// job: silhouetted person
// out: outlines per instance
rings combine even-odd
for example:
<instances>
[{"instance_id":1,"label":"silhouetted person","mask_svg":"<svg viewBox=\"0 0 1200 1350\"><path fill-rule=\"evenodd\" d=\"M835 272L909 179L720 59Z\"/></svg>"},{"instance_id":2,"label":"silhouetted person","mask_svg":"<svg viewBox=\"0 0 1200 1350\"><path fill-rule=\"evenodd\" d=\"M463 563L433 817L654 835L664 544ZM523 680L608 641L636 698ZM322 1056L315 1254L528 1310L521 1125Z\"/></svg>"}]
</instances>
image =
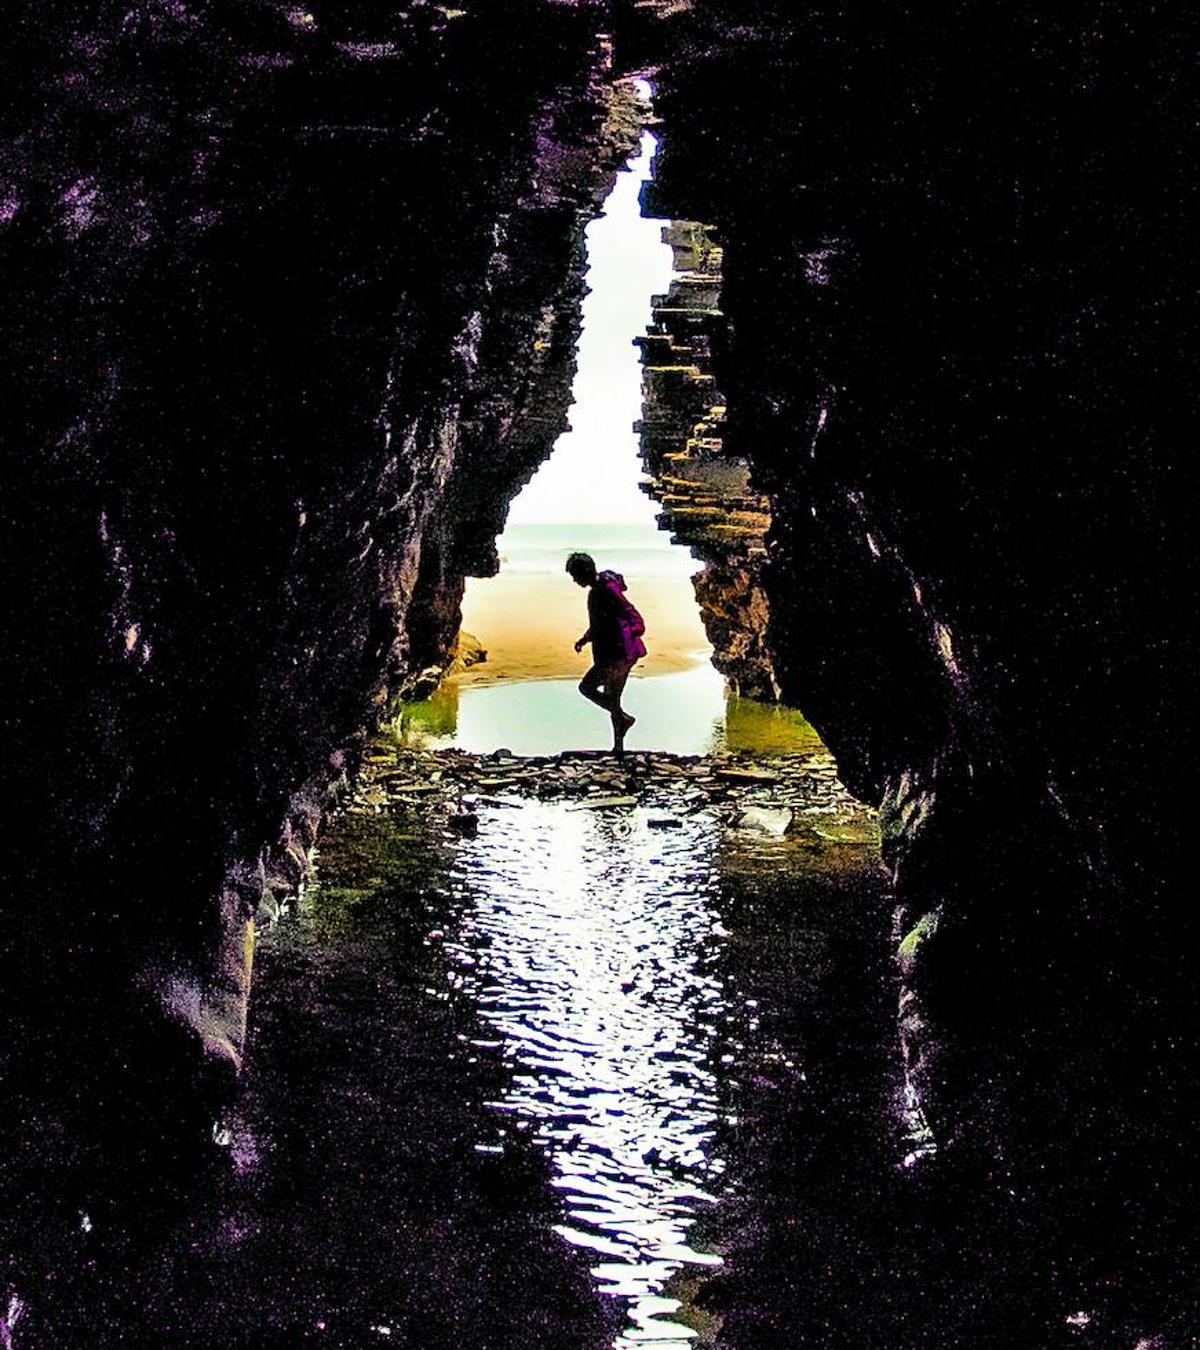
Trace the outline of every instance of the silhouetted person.
<instances>
[{"instance_id":1,"label":"silhouetted person","mask_svg":"<svg viewBox=\"0 0 1200 1350\"><path fill-rule=\"evenodd\" d=\"M590 641L593 664L578 686L581 694L610 713L616 754L623 753L625 735L636 719L621 708L621 696L632 666L647 653L642 638L644 624L639 613L625 597L626 586L622 575L612 571L598 572L594 560L586 553L573 553L567 558L566 571L577 584L588 589L588 629L574 645L577 653Z\"/></svg>"}]
</instances>

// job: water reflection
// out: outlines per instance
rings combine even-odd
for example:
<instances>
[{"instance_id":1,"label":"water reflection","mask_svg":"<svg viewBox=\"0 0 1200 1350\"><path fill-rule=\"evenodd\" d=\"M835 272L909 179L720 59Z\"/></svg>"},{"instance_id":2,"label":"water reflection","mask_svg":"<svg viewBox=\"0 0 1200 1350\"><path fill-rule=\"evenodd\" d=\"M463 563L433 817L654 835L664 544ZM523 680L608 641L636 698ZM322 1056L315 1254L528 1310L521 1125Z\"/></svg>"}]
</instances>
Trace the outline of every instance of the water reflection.
<instances>
[{"instance_id":1,"label":"water reflection","mask_svg":"<svg viewBox=\"0 0 1200 1350\"><path fill-rule=\"evenodd\" d=\"M475 753L489 753L502 747L523 755L552 754L565 749L604 748L611 739L606 717L578 694L575 680L540 680L458 688L450 681L427 700L406 705L396 728L403 744L431 748L457 747ZM648 748L680 754L703 754L726 749L759 753L819 752L822 748L818 735L797 711L740 698L728 692L719 673L707 664L678 674L631 678L623 702L640 719L626 740L629 750Z\"/></svg>"},{"instance_id":2,"label":"water reflection","mask_svg":"<svg viewBox=\"0 0 1200 1350\"><path fill-rule=\"evenodd\" d=\"M725 1001L714 967L724 934L713 908L717 887L711 864L716 822L704 814L667 833L651 827L644 811L613 814L532 802L520 809L487 811L478 839L461 844L454 867L473 903L448 951L515 1069L508 1089L496 1103L497 1136L480 1142L483 1149L502 1149L509 1130L528 1127L552 1154L556 1184L566 1198L570 1222L558 1231L599 1258L592 1271L604 1291L627 1301L631 1325L616 1344L685 1345L694 1332L671 1316L680 1305L661 1293L669 1278L686 1263L719 1264L719 1259L689 1246L689 1231L724 1166L710 1149L718 1111L713 1064Z\"/></svg>"}]
</instances>

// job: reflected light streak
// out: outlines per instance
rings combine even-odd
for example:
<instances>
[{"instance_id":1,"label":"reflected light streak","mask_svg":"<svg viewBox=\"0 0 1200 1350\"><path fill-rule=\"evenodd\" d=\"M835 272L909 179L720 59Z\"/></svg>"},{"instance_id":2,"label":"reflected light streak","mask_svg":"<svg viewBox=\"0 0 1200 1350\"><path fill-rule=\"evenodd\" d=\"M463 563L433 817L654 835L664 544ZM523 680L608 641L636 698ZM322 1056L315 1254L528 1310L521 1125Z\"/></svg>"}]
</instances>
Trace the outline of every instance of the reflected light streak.
<instances>
[{"instance_id":1,"label":"reflected light streak","mask_svg":"<svg viewBox=\"0 0 1200 1350\"><path fill-rule=\"evenodd\" d=\"M532 1121L538 1143L549 1150L568 1214L561 1236L599 1258L592 1272L604 1292L627 1301L631 1323L616 1344L684 1346L693 1333L669 1316L680 1306L661 1291L683 1264L719 1265L719 1258L690 1247L688 1231L720 1181L724 1163L709 1152L718 1112L714 1074L708 1069L715 1033L725 1011L721 986L709 970L715 951L714 877L704 859L713 855L713 821L696 816L668 835L649 829L642 811L603 813L552 803L532 803L517 811L482 808L480 836L459 846L457 874L474 903L450 952L487 1022L498 1032L516 1072L496 1113Z\"/></svg>"}]
</instances>

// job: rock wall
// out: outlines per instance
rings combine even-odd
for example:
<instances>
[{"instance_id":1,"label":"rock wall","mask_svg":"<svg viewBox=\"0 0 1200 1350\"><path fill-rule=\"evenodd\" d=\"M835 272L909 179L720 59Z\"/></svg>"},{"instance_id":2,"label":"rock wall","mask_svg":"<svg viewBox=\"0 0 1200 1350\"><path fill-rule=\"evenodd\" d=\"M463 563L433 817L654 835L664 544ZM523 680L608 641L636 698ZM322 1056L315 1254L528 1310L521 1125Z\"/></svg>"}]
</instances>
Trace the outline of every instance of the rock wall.
<instances>
[{"instance_id":1,"label":"rock wall","mask_svg":"<svg viewBox=\"0 0 1200 1350\"><path fill-rule=\"evenodd\" d=\"M7 304L0 354L4 427L4 738L10 783L20 785L1 847L7 1004L15 1030L3 1054L13 1155L50 1120L115 1114L154 1133L165 1114L203 1115L239 1064L254 911L269 890L295 884L326 799L388 695L447 654L463 572L487 567L503 501L548 449L562 424L575 334L580 231L631 140L630 91L612 91L611 54L597 7L525 0L466 7L146 3L126 7L17 6L0 72L8 90L0 141L0 194Z\"/></svg>"},{"instance_id":2,"label":"rock wall","mask_svg":"<svg viewBox=\"0 0 1200 1350\"><path fill-rule=\"evenodd\" d=\"M583 229L611 191L617 170L636 149L648 110L630 79L613 79L611 42L601 33L596 38L597 63L587 92L592 123L581 137L578 110L551 104L543 109L537 127L537 162L533 180L507 223L508 237L489 270L477 368L458 413L458 450L436 520L425 534L418 587L404 623L411 644L410 675L395 686L396 696L419 696L435 687L452 660L458 636L465 576L493 576L500 566L496 546L511 501L544 460L567 427L586 269Z\"/></svg>"},{"instance_id":3,"label":"rock wall","mask_svg":"<svg viewBox=\"0 0 1200 1350\"><path fill-rule=\"evenodd\" d=\"M671 216L712 221L722 242L727 335L714 369L727 403L726 446L749 461L773 508L767 575L776 671L784 693L818 728L855 792L881 806L900 907L906 1036L913 1077L942 1148L997 1184L1070 1212L1064 1249L1093 1252L1098 1232L1119 1233L1105 1268L1143 1269L1163 1199L1177 1219L1196 1204L1189 1142L1196 1117L1195 929L1178 811L1194 775L1195 550L1184 504L1195 497L1196 219L1196 91L1179 54L1194 47L1197 20L1176 10L1096 3L994 10L972 2L928 16L911 7L697 3L639 11L634 37L662 62L656 106L664 125L657 200Z\"/></svg>"},{"instance_id":4,"label":"rock wall","mask_svg":"<svg viewBox=\"0 0 1200 1350\"><path fill-rule=\"evenodd\" d=\"M639 426L641 453L650 479L649 490L664 508L660 521L704 563L694 579L697 601L714 654L713 662L737 693L770 700L779 695L766 642L770 611L760 579L770 518L768 501L751 486L748 462L727 452L722 434L726 407L712 370L713 350L724 338L725 321L720 309L721 250L709 229L698 222L676 221L664 229L664 238L673 247L676 276L666 295L655 297L651 326L640 342L643 364L643 415ZM654 194L651 182L643 208L654 214Z\"/></svg>"}]
</instances>

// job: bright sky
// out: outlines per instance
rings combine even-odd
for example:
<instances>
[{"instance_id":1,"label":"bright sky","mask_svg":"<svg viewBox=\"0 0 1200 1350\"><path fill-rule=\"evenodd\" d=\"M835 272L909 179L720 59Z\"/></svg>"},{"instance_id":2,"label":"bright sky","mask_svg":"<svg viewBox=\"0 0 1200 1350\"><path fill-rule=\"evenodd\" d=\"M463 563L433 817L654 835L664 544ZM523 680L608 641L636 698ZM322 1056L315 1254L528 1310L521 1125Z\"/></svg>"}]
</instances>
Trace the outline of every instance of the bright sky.
<instances>
[{"instance_id":1,"label":"bright sky","mask_svg":"<svg viewBox=\"0 0 1200 1350\"><path fill-rule=\"evenodd\" d=\"M651 317L650 297L667 291L672 273L673 252L661 239L664 222L640 217L638 199L641 185L649 176L656 139L645 131L637 157L619 175L602 213L586 230L589 293L583 302L583 323L570 419L572 428L559 439L551 456L512 505L508 524L654 522L658 507L638 488L643 472L632 424L641 416L641 355L632 338L645 332Z\"/></svg>"}]
</instances>

